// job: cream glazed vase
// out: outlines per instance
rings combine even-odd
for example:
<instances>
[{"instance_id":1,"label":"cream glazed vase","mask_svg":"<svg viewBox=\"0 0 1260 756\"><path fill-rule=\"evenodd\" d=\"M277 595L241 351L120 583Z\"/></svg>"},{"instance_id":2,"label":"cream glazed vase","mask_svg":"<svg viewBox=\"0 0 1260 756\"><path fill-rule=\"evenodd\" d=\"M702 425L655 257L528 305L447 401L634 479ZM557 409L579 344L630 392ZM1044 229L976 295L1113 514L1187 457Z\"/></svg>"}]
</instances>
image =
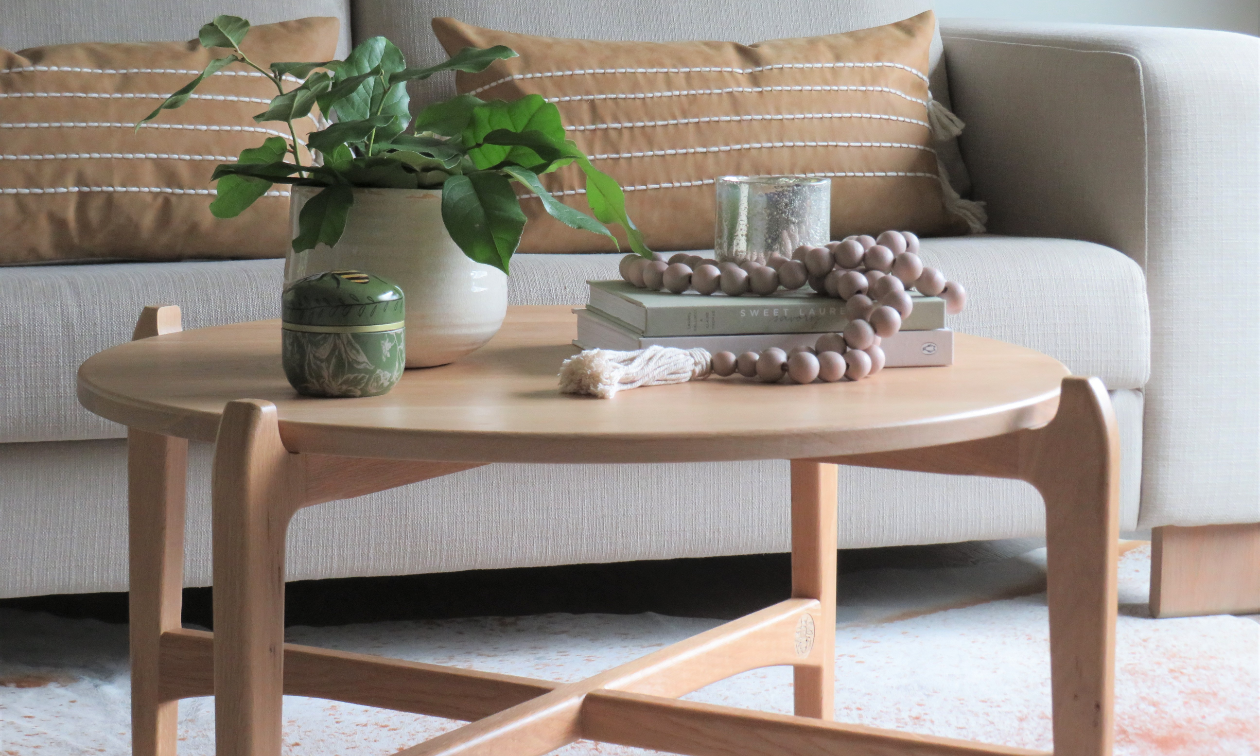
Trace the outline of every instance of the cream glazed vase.
<instances>
[{"instance_id":1,"label":"cream glazed vase","mask_svg":"<svg viewBox=\"0 0 1260 756\"><path fill-rule=\"evenodd\" d=\"M470 260L447 233L441 217L441 190L354 188L354 200L343 235L334 248L321 244L309 251L288 254L285 267L285 287L302 278L328 270L355 269L386 278L403 289L406 304L405 329L406 368L446 365L484 345L499 330L506 314L506 275L496 268ZM296 237L299 210L321 187L293 186L290 215L292 237Z\"/></svg>"}]
</instances>

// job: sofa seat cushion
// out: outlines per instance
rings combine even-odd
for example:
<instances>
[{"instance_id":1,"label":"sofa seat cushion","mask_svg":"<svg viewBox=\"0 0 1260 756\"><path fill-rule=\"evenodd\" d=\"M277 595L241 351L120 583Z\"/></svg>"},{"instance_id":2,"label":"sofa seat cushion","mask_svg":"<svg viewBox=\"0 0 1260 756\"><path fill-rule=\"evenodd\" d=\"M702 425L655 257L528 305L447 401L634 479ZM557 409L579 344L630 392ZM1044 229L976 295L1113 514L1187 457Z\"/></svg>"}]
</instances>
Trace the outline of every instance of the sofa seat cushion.
<instances>
[{"instance_id":1,"label":"sofa seat cushion","mask_svg":"<svg viewBox=\"0 0 1260 756\"><path fill-rule=\"evenodd\" d=\"M74 393L77 366L92 354L128 340L142 307L163 302L181 306L185 329L278 317L283 260L234 261L43 266L0 269L0 341L5 359L0 362L0 442L70 440L123 437L126 430L80 408ZM1077 374L1101 376L1111 390L1142 388L1149 374L1150 342L1144 279L1138 266L1119 252L1091 243L1065 240L980 236L924 240L923 257L963 284L969 292L968 308L950 324L958 330L1029 346L1058 358ZM509 283L509 304L585 304L587 279L616 278L619 254L588 255L516 255Z\"/></svg>"}]
</instances>

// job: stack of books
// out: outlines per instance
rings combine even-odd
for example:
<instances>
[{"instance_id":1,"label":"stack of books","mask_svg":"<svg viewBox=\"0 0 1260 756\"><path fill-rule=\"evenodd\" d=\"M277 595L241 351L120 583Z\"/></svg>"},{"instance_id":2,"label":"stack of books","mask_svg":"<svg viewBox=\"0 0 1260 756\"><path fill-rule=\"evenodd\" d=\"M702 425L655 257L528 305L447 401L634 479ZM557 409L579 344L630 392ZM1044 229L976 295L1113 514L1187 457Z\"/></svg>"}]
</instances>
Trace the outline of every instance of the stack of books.
<instances>
[{"instance_id":1,"label":"stack of books","mask_svg":"<svg viewBox=\"0 0 1260 756\"><path fill-rule=\"evenodd\" d=\"M848 323L843 302L806 291L782 292L772 297L704 295L691 291L679 294L638 289L625 281L589 281L590 293L588 306L576 309L579 333L573 344L583 349L638 350L654 345L684 348L703 348L711 352L727 351L737 354L777 347L788 351L797 346L813 346L821 334L841 332ZM953 332L945 327L945 304L942 299L912 293L914 308L896 335L881 340L887 367L945 366L953 363Z\"/></svg>"}]
</instances>

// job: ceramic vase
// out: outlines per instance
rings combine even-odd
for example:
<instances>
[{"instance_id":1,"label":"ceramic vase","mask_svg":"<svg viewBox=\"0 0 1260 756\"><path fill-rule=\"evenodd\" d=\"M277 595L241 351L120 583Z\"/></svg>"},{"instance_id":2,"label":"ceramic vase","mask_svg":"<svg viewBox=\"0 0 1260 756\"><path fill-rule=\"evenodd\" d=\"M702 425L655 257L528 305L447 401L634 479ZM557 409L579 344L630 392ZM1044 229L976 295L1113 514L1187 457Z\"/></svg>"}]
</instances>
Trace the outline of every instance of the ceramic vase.
<instances>
[{"instance_id":1,"label":"ceramic vase","mask_svg":"<svg viewBox=\"0 0 1260 756\"><path fill-rule=\"evenodd\" d=\"M330 270L355 269L386 278L399 286L405 295L406 314L405 345L407 368L446 365L482 346L498 332L506 313L506 276L499 269L470 260L448 234L441 219L441 190L355 188L353 204L341 240L332 248L322 244L303 253L288 253L285 269L285 286L305 277ZM302 206L322 188L293 186L290 217L292 235L297 236L297 221Z\"/></svg>"}]
</instances>

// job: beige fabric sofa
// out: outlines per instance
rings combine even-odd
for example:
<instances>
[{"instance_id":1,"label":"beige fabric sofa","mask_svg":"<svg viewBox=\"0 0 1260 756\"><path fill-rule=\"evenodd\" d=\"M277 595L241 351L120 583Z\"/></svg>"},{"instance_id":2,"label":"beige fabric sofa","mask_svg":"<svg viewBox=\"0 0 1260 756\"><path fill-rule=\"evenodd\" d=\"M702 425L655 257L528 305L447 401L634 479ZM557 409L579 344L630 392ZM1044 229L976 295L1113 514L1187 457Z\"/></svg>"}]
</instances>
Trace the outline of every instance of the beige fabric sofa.
<instances>
[{"instance_id":1,"label":"beige fabric sofa","mask_svg":"<svg viewBox=\"0 0 1260 756\"><path fill-rule=\"evenodd\" d=\"M1111 391L1123 438L1122 530L1260 522L1260 314L1253 288L1260 272L1260 41L1239 35L1182 30L943 21L944 60L934 74L934 92L969 124L960 143L975 197L988 203L992 235L924 241L924 256L967 285L972 301L955 328L1042 349L1082 375L1100 375ZM142 305L179 303L186 329L277 316L283 261L0 267L0 597L126 589L125 430L85 412L74 399L74 370L86 356L127 339ZM301 512L289 532L288 578L299 579L785 551L788 546L786 461L710 465L494 466ZM307 15L341 16L344 42L386 33L417 62L440 58L427 24L435 14L530 33L648 39L719 38L745 41L861 28L906 17L930 5L920 0L791 0L731 3L636 0L597 13L576 0L490 4L464 0L255 0L185 0L100 7L64 0L16 0L7 6L0 46L11 49L61 41L185 39L217 12L237 13L259 23ZM1039 535L1044 527L1041 499L1024 483L842 468L839 517L842 548ZM616 255L520 255L514 259L509 295L513 304L582 304L587 278L615 276ZM209 584L208 448L192 447L186 578L190 586ZM449 92L451 81L438 79L413 93L419 101ZM228 280L246 284L245 296L220 297Z\"/></svg>"}]
</instances>

